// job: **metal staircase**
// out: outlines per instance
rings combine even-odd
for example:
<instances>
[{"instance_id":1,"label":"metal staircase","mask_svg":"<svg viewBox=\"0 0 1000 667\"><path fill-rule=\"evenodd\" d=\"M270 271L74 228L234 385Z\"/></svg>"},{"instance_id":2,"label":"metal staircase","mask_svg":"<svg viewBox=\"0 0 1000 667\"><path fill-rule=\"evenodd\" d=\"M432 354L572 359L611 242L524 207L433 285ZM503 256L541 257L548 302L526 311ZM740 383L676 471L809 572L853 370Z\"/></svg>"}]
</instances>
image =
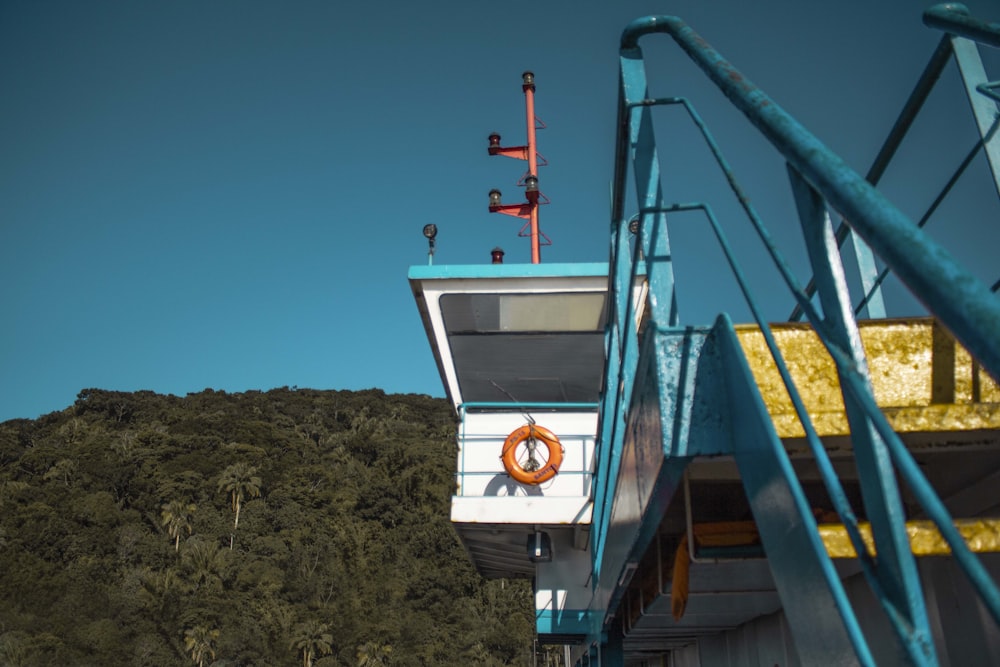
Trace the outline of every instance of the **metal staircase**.
<instances>
[{"instance_id":1,"label":"metal staircase","mask_svg":"<svg viewBox=\"0 0 1000 667\"><path fill-rule=\"evenodd\" d=\"M1000 26L972 19L960 4L929 8L924 23L945 34L866 178L853 171L678 18L660 15L635 21L623 33L612 221L606 364L595 451L591 540L592 592L587 639L573 654L578 665L994 664L1000 660L1000 521L1000 310L999 281L990 287L967 271L921 229L978 150L984 150L1000 192L997 87L987 80L976 45L1000 46ZM655 33L670 36L784 159L813 276L805 285L796 277L693 104L683 97L650 95L640 39ZM738 256L709 203L683 203L683 193L666 193L654 134L653 113L666 107L683 108L765 247L795 304L790 323L768 324ZM922 219L911 221L875 188L944 67L954 56L980 130L980 142ZM669 230L694 218L711 227L755 322L736 326L726 313L697 327L679 317ZM891 272L927 309L928 317L886 320L881 285ZM841 249L852 248L862 294L852 301ZM644 303L635 303L633 285L644 276L649 290Z\"/></svg>"}]
</instances>

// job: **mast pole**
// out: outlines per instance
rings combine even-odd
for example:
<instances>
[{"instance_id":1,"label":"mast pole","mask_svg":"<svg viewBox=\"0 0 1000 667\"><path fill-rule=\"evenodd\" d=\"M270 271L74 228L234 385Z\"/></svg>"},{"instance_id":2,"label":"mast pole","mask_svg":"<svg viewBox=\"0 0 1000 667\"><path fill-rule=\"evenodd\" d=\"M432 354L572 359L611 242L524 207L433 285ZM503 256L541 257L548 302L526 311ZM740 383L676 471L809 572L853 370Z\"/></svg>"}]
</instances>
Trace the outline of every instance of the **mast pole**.
<instances>
[{"instance_id":1,"label":"mast pole","mask_svg":"<svg viewBox=\"0 0 1000 667\"><path fill-rule=\"evenodd\" d=\"M528 176L537 179L538 173L536 138L536 123L534 109L534 96L535 88L533 72L527 71L522 74L523 82L522 87L525 97L527 128L527 148ZM533 194L529 189L527 196L529 204L530 222L531 262L538 265L541 261L539 227L539 205L537 191Z\"/></svg>"}]
</instances>

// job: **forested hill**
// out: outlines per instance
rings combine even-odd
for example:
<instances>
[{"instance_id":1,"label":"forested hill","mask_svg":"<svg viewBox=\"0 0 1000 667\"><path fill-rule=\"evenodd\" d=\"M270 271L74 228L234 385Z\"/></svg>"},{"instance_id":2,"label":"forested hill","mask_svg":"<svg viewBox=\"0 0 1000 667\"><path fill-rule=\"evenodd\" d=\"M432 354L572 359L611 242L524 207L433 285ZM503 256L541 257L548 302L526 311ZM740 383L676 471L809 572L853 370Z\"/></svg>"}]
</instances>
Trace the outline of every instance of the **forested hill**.
<instances>
[{"instance_id":1,"label":"forested hill","mask_svg":"<svg viewBox=\"0 0 1000 667\"><path fill-rule=\"evenodd\" d=\"M285 389L231 394L209 390L181 397L91 389L82 391L73 406L37 419L0 422L0 666L135 666L525 665L530 654L534 626L528 582L485 582L473 570L447 519L455 461L455 419L447 402L421 395L387 395L380 391L322 391Z\"/></svg>"}]
</instances>

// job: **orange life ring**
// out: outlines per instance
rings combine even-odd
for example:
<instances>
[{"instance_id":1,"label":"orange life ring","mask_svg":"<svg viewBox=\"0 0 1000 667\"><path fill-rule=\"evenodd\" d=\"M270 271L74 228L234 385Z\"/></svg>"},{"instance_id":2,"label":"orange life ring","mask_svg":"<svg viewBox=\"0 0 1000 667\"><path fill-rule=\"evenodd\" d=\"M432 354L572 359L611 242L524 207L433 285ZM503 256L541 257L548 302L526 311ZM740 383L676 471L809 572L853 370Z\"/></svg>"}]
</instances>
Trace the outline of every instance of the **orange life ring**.
<instances>
[{"instance_id":1,"label":"orange life ring","mask_svg":"<svg viewBox=\"0 0 1000 667\"><path fill-rule=\"evenodd\" d=\"M563 460L564 450L557 436L546 428L533 424L527 424L511 432L504 442L501 458L507 473L514 479L522 484L536 485L552 479L556 475ZM548 458L537 469L526 469L517 459L517 450L519 445L530 439L538 441L544 444L548 451Z\"/></svg>"}]
</instances>

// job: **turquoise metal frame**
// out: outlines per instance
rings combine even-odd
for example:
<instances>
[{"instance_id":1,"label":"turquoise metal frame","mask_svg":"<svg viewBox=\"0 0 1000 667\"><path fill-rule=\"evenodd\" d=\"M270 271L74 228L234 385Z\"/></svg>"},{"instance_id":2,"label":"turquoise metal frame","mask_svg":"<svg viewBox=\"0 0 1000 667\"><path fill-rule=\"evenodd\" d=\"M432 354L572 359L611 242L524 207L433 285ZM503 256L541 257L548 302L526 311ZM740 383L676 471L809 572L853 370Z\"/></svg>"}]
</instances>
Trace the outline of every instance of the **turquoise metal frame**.
<instances>
[{"instance_id":1,"label":"turquoise metal frame","mask_svg":"<svg viewBox=\"0 0 1000 667\"><path fill-rule=\"evenodd\" d=\"M605 388L601 407L595 480L592 546L594 591L612 581L608 610L612 613L628 575L627 562L640 556L659 521L657 511L648 511L631 544L609 551L608 536L628 427L639 372L665 397L694 381L685 377L693 348L718 356L708 399L725 402L731 411L729 427L758 435L731 444L769 559L779 565L772 570L803 658L826 662L832 655L865 665L875 664L872 653L817 534L816 523L763 404L728 317L722 315L694 348L688 344L693 332L679 326L666 216L700 213L708 219L781 374L834 507L854 544L864 575L898 637L903 657L913 665L938 665L916 566L905 532L905 517L896 480L897 474L941 532L995 622L1000 626L1000 592L955 528L952 518L875 402L838 249L847 234L833 229L828 206L843 214L846 224L956 337L994 378L1000 379L1000 300L873 188L951 52L965 75L972 57L965 40L1000 46L1000 25L971 20L961 5L941 5L926 12L927 25L948 31L866 179L854 172L676 17L656 16L633 21L623 33L611 236L610 299ZM865 510L872 524L878 559L864 546L853 510L731 248L709 205L664 203L651 114L653 106L681 103L697 126L798 305L796 312L806 315L836 364L847 410ZM815 278L805 290L798 283L692 105L684 98L650 98L639 37L655 32L667 33L763 134L788 163L789 176ZM650 504L667 502L677 479L692 456L719 453L719 443L693 439L690 418L661 399L664 465ZM641 345L629 295L636 273L644 269L650 286L647 329ZM883 313L873 259L860 255L862 279L869 314ZM625 214L626 182L631 170L639 212L639 241L630 252ZM988 108L973 103L982 137L974 149L995 150L995 117L985 125L980 112ZM611 615L591 626L589 640L597 645L605 640ZM992 90L977 69L966 87L990 98ZM813 288L818 292L824 315L820 316L811 301ZM678 431L686 433L679 449Z\"/></svg>"},{"instance_id":2,"label":"turquoise metal frame","mask_svg":"<svg viewBox=\"0 0 1000 667\"><path fill-rule=\"evenodd\" d=\"M930 59L865 177L873 186L878 184L936 84L952 55L965 86L967 96L981 136L936 198L917 222L918 227L923 228L981 149L986 153L995 186L1000 194L1000 138L995 137L999 121L996 102L1000 100L992 90L999 84L989 82L976 43L999 47L1000 24L982 22L969 16L966 7L956 3L933 6L925 12L924 21L926 25L946 32ZM885 317L885 311L880 288L889 273L888 267L877 272L871 250L850 233L850 228L843 219L837 227L836 238L840 247L849 235L854 243L864 296L854 310L859 315L865 308L871 318ZM789 319L794 321L801 318L803 311L797 304ZM810 280L805 291L811 298L815 291L815 282Z\"/></svg>"},{"instance_id":3,"label":"turquoise metal frame","mask_svg":"<svg viewBox=\"0 0 1000 667\"><path fill-rule=\"evenodd\" d=\"M920 231L912 221L737 70L680 19L660 16L642 19L631 24L623 34L621 51L623 98L634 104L642 99L634 96L638 76L635 71L642 66L642 54L636 42L643 35L659 31L669 34L688 55L798 172L822 194L830 205L844 215L854 232L860 235L884 262L925 306L941 320L994 378L1000 378L1000 304L984 284L955 261L950 254ZM655 161L655 148L642 142L651 132L639 137L636 152L651 151ZM651 203L648 188L641 193L640 211ZM632 137L619 129L619 144ZM639 84L645 90L645 75ZM625 167L616 165L616 175ZM642 161L637 158L637 173Z\"/></svg>"},{"instance_id":4,"label":"turquoise metal frame","mask_svg":"<svg viewBox=\"0 0 1000 667\"><path fill-rule=\"evenodd\" d=\"M409 267L408 278L412 280L449 279L562 277L595 276L607 275L609 265L599 262L586 263L509 264L445 265L417 265Z\"/></svg>"}]
</instances>

